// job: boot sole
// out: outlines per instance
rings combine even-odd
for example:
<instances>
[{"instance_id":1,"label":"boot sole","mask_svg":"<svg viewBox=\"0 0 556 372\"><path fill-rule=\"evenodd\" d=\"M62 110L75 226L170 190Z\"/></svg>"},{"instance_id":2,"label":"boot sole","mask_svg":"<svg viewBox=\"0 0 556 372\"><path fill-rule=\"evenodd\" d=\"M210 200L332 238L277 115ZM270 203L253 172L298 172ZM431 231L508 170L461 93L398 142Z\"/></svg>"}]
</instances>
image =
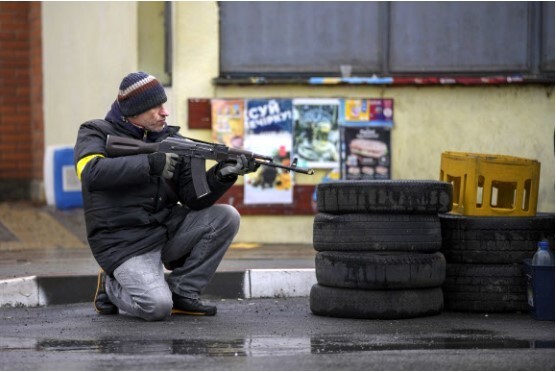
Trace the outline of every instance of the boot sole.
<instances>
[{"instance_id":1,"label":"boot sole","mask_svg":"<svg viewBox=\"0 0 556 372\"><path fill-rule=\"evenodd\" d=\"M104 311L97 308L96 303L96 299L99 293L99 292L101 285L101 280L102 270L100 270L97 276L97 287L93 303L94 308L96 312L97 313L101 315L115 315L119 314L119 309L117 309L114 305L115 309L116 310L104 310Z\"/></svg>"},{"instance_id":2,"label":"boot sole","mask_svg":"<svg viewBox=\"0 0 556 372\"><path fill-rule=\"evenodd\" d=\"M172 315L182 315L201 316L212 316L216 315L216 312L212 313L199 312L189 311L178 309L173 308L171 312Z\"/></svg>"}]
</instances>

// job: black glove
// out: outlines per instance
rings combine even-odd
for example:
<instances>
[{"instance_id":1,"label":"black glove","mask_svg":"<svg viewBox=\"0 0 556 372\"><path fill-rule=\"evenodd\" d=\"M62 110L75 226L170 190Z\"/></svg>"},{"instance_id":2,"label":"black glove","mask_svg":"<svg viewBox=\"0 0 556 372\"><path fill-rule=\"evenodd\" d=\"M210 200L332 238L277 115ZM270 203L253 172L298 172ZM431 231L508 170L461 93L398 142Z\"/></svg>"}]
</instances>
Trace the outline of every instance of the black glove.
<instances>
[{"instance_id":1,"label":"black glove","mask_svg":"<svg viewBox=\"0 0 556 372\"><path fill-rule=\"evenodd\" d=\"M234 178L234 176L243 175L254 172L259 168L260 164L256 163L253 159L248 160L246 156L242 154L233 161L227 161L221 164L220 168L217 172L217 176L219 180L229 180Z\"/></svg>"},{"instance_id":2,"label":"black glove","mask_svg":"<svg viewBox=\"0 0 556 372\"><path fill-rule=\"evenodd\" d=\"M179 155L172 153L168 153L156 152L148 155L148 159L150 167L150 174L156 176L162 176L163 178L170 179L173 177L174 171L176 166L179 161Z\"/></svg>"}]
</instances>

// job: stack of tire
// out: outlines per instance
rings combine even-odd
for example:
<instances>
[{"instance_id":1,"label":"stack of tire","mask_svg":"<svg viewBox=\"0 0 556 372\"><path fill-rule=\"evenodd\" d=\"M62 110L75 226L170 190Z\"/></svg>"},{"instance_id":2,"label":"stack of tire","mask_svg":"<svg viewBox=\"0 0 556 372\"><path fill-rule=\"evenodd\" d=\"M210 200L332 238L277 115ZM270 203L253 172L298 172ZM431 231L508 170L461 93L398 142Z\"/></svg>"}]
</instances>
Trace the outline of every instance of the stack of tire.
<instances>
[{"instance_id":1,"label":"stack of tire","mask_svg":"<svg viewBox=\"0 0 556 372\"><path fill-rule=\"evenodd\" d=\"M555 219L553 213L539 213L534 216L471 216L451 214L439 214L442 226L443 242L442 251L446 257L447 265L446 279L443 287L445 300L445 308L452 311L473 312L524 312L528 310L526 281L523 271L523 259L532 258L536 251L538 242L543 239L548 239L554 248L554 227Z\"/></svg>"},{"instance_id":2,"label":"stack of tire","mask_svg":"<svg viewBox=\"0 0 556 372\"><path fill-rule=\"evenodd\" d=\"M315 268L317 282L310 290L310 307L313 314L333 317L375 319L400 319L439 314L443 308L442 286L445 278L446 262L441 252L442 240L440 220L437 214L448 212L452 205L452 185L446 182L423 180L387 180L347 181L343 180L319 184L317 188L317 214L314 219L313 232L313 246L316 251Z\"/></svg>"}]
</instances>

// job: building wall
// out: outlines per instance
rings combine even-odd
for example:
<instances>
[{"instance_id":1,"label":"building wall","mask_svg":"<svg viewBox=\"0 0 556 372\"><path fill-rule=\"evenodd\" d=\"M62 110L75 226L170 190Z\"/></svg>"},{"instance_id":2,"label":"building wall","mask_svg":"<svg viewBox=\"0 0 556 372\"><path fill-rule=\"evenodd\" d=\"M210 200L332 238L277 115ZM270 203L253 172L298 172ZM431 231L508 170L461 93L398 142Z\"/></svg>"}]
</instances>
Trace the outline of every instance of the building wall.
<instances>
[{"instance_id":1,"label":"building wall","mask_svg":"<svg viewBox=\"0 0 556 372\"><path fill-rule=\"evenodd\" d=\"M0 2L0 126L2 130L0 136L0 200L27 199L34 190L31 180L40 178L42 174L42 160L38 154L42 154L43 144L42 111L41 93L42 83L40 30L41 26L40 12L41 2Z\"/></svg>"},{"instance_id":2,"label":"building wall","mask_svg":"<svg viewBox=\"0 0 556 372\"><path fill-rule=\"evenodd\" d=\"M103 118L117 94L117 89L124 75L137 69L137 6L135 2L43 2L42 10L43 26L43 47L45 142L46 146L74 144L79 125L85 121L97 118Z\"/></svg>"},{"instance_id":3,"label":"building wall","mask_svg":"<svg viewBox=\"0 0 556 372\"><path fill-rule=\"evenodd\" d=\"M30 59L29 63L30 73L30 90L29 95L31 111L30 124L31 139L33 146L31 153L32 163L31 200L40 200L42 196L41 191L43 172L44 130L43 91L43 72L42 41L42 9L41 2L30 2L29 19L29 31L30 39L29 43L30 53Z\"/></svg>"},{"instance_id":4,"label":"building wall","mask_svg":"<svg viewBox=\"0 0 556 372\"><path fill-rule=\"evenodd\" d=\"M173 88L168 90L172 115L170 121L181 126L188 136L206 140L211 139L209 130L187 131L187 102L188 98L313 97L385 97L394 99L394 128L392 134L393 179L439 179L441 153L445 150L509 155L535 159L541 162L541 181L538 211L554 212L554 87L540 85L466 86L413 86L399 87L377 86L324 86L320 87L296 85L252 86L214 86L211 80L218 75L218 8L216 2L174 2ZM115 95L115 90L124 74L136 69L136 4L132 2L57 3L45 2L43 8L45 103L45 144L73 143L78 126L81 122L104 114ZM237 241L284 243L312 243L312 216L269 216L244 216ZM318 183L325 171L320 171L316 176L301 176L296 179L298 184L310 185ZM68 25L79 32L66 32Z\"/></svg>"}]
</instances>

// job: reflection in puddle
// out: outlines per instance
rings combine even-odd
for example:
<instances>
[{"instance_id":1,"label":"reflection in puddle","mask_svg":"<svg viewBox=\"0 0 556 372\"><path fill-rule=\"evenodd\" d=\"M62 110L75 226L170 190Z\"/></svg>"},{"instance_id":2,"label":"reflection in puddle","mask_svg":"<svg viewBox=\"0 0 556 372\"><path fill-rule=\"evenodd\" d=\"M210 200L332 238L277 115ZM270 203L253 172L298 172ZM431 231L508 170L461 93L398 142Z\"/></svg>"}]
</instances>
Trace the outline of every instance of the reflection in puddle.
<instances>
[{"instance_id":1,"label":"reflection in puddle","mask_svg":"<svg viewBox=\"0 0 556 372\"><path fill-rule=\"evenodd\" d=\"M378 343L367 343L349 342L340 340L335 342L331 340L312 340L312 353L339 353L363 351L385 351L408 350L433 350L468 349L519 349L542 348L554 348L554 341L536 341L509 339L476 339L454 338L432 338L428 339L417 339L404 342L376 344Z\"/></svg>"},{"instance_id":2,"label":"reflection in puddle","mask_svg":"<svg viewBox=\"0 0 556 372\"><path fill-rule=\"evenodd\" d=\"M106 354L129 354L156 355L165 354L219 356L252 356L287 355L303 353L309 353L311 349L309 338L256 338L247 340L241 339L224 341L220 340L155 340L151 341L139 340L112 340L108 339L102 340L40 340L36 346L36 351L95 352Z\"/></svg>"},{"instance_id":3,"label":"reflection in puddle","mask_svg":"<svg viewBox=\"0 0 556 372\"><path fill-rule=\"evenodd\" d=\"M310 338L259 338L228 340L157 340L153 341L137 340L41 340L34 345L34 349L38 351L84 352L90 353L119 354L168 355L172 354L185 355L198 355L218 357L235 356L266 356L310 354L325 354L379 351L412 350L467 349L535 349L554 348L554 340L522 340L492 337L491 335L478 335L474 332L473 337L448 337L411 339L400 342L395 340L388 342L373 340L358 340L343 338L314 337Z\"/></svg>"},{"instance_id":4,"label":"reflection in puddle","mask_svg":"<svg viewBox=\"0 0 556 372\"><path fill-rule=\"evenodd\" d=\"M151 341L141 340L107 340L43 340L37 343L37 351L61 351L65 352L69 351L76 352L84 351L89 352L96 352L106 354L134 354L151 355L168 354L222 356L244 355L244 340L220 341L178 340L155 340Z\"/></svg>"},{"instance_id":5,"label":"reflection in puddle","mask_svg":"<svg viewBox=\"0 0 556 372\"><path fill-rule=\"evenodd\" d=\"M483 335L495 335L496 332L495 332L491 330L475 329L470 328L467 328L463 329L454 329L447 332L451 334L466 335L474 336Z\"/></svg>"}]
</instances>

